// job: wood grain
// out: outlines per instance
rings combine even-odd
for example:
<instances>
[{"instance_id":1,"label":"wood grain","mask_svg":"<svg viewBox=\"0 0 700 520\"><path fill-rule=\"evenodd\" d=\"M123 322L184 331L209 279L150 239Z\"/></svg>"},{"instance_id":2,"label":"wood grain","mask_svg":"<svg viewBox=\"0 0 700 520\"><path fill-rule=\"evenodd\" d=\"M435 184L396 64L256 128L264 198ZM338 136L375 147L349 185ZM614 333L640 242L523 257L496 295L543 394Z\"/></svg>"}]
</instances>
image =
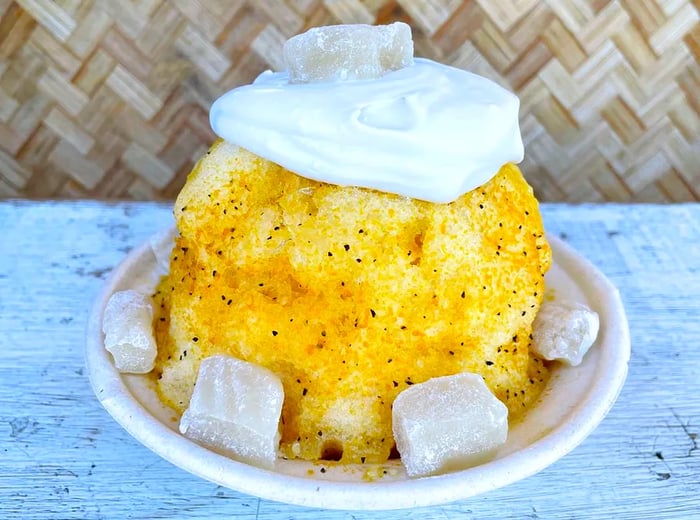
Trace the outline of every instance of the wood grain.
<instances>
[{"instance_id":1,"label":"wood grain","mask_svg":"<svg viewBox=\"0 0 700 520\"><path fill-rule=\"evenodd\" d=\"M258 499L216 486L179 470L139 445L107 415L94 397L83 369L84 324L90 304L111 269L134 247L172 221L169 205L150 203L43 202L0 202L0 220L5 234L0 261L0 515L4 519L220 518L295 519L452 519L572 519L618 518L623 520L696 518L700 507L700 447L700 299L700 205L543 205L547 233L559 235L603 270L620 289L629 318L632 338L632 354L628 381L610 414L584 443L560 461L531 478L487 494L445 506L377 514L307 509Z\"/></svg>"},{"instance_id":2,"label":"wood grain","mask_svg":"<svg viewBox=\"0 0 700 520\"><path fill-rule=\"evenodd\" d=\"M697 0L599 0L594 2L511 0L312 0L253 1L75 0L54 2L39 0L0 1L0 197L173 199L199 152L215 139L207 124L207 110L214 99L226 90L248 82L266 68L282 68L280 50L285 39L314 25L345 23L387 23L401 19L413 27L417 54L480 73L515 91L522 98L521 121L528 158L522 166L543 201L700 201L700 8Z\"/></svg>"}]
</instances>

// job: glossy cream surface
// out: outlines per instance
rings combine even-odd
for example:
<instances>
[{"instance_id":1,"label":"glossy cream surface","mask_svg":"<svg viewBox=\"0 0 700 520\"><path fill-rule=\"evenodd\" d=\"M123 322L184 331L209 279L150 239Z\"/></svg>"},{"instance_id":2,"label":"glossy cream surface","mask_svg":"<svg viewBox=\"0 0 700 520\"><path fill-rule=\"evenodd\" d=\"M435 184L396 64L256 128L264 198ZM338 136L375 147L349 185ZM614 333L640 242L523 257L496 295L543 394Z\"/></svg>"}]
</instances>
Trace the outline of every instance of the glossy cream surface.
<instances>
[{"instance_id":1,"label":"glossy cream surface","mask_svg":"<svg viewBox=\"0 0 700 520\"><path fill-rule=\"evenodd\" d=\"M213 103L210 114L211 127L222 138L243 147L304 177L337 185L363 187L438 203L450 202L490 180L504 163L522 161L523 149L518 120L519 101L516 96L486 78L426 59L415 59L413 65L373 79L297 84L290 84L287 73L264 72L252 84L229 91Z\"/></svg>"}]
</instances>

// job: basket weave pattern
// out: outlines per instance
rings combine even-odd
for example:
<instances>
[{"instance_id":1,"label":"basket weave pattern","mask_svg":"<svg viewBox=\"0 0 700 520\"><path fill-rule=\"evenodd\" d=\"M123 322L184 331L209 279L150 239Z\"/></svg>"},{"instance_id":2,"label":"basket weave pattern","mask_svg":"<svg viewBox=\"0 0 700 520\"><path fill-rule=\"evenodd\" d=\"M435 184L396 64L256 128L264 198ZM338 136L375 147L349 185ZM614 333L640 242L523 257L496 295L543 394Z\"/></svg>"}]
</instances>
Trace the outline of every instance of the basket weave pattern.
<instances>
[{"instance_id":1,"label":"basket weave pattern","mask_svg":"<svg viewBox=\"0 0 700 520\"><path fill-rule=\"evenodd\" d=\"M262 70L281 68L281 47L287 38L312 26L341 23L386 23L401 19L413 27L416 53L485 75L516 92L521 98L521 125L527 157L521 166L542 200L575 201L700 201L700 0L541 1L527 0L94 0L0 0L0 197L169 199L176 195L192 165L214 139L208 123L208 109L213 100L227 89L249 82Z\"/></svg>"}]
</instances>

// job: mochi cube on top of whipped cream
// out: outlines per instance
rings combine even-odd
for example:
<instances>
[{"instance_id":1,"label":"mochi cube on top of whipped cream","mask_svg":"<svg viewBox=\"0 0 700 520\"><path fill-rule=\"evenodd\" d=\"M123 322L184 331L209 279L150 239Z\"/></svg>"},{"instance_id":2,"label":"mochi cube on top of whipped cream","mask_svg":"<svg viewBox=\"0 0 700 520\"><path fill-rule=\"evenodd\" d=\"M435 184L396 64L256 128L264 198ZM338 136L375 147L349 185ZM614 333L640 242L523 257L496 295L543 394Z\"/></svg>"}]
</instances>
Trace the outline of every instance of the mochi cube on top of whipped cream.
<instances>
[{"instance_id":1,"label":"mochi cube on top of whipped cream","mask_svg":"<svg viewBox=\"0 0 700 520\"><path fill-rule=\"evenodd\" d=\"M413 44L410 27L404 23L395 23L387 26L356 25L352 26L343 25L314 28L287 41L283 49L284 61L287 67L290 83L300 83L342 81L377 78L389 72L413 65Z\"/></svg>"},{"instance_id":2,"label":"mochi cube on top of whipped cream","mask_svg":"<svg viewBox=\"0 0 700 520\"><path fill-rule=\"evenodd\" d=\"M216 100L210 111L211 127L219 136L304 177L337 185L369 188L437 203L450 202L490 180L504 164L521 162L524 153L518 121L519 100L515 95L483 77L427 59L414 58L410 27L398 22L388 26L346 25L315 28L291 39L283 46L287 72L263 72L252 84L234 89Z\"/></svg>"}]
</instances>

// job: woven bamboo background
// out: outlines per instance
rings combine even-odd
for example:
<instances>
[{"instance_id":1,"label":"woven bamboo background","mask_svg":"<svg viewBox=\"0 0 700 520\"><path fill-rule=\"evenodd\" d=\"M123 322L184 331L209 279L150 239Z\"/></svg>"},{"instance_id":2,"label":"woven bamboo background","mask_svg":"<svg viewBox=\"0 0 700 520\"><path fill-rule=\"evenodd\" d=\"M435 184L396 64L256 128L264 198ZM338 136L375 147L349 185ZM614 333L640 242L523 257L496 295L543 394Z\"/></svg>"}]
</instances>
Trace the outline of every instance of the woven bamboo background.
<instances>
[{"instance_id":1,"label":"woven bamboo background","mask_svg":"<svg viewBox=\"0 0 700 520\"><path fill-rule=\"evenodd\" d=\"M522 166L541 199L579 201L673 201L700 200L700 0L576 0L539 2L531 0L149 0L0 0L0 197L169 199L177 194L193 162L214 138L208 126L208 107L224 90L248 82L266 68L280 68L280 50L285 39L311 26L339 23L384 23L401 19L413 27L417 53L489 76L518 93L522 101L521 122L527 157Z\"/></svg>"}]
</instances>

